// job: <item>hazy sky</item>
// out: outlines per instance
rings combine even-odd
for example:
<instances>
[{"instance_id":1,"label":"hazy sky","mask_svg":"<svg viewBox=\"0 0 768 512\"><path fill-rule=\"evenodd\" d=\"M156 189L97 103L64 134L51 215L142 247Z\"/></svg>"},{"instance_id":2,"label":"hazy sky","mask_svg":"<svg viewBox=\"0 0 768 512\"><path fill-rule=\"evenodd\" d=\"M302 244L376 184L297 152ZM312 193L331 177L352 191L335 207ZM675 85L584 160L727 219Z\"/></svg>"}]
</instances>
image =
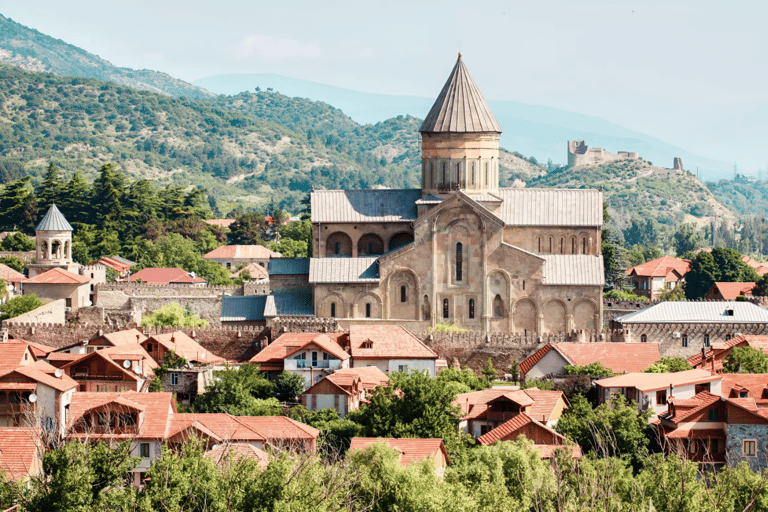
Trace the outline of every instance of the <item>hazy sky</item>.
<instances>
[{"instance_id":1,"label":"hazy sky","mask_svg":"<svg viewBox=\"0 0 768 512\"><path fill-rule=\"evenodd\" d=\"M768 29L768 1L612 1L597 2L553 1L347 1L164 1L98 2L78 0L0 0L0 13L23 24L95 53L119 66L160 70L188 81L223 73L275 73L368 92L436 97L460 51L487 99L506 99L561 108L599 117L657 137L701 155L739 164L741 170L751 172L768 167Z\"/></svg>"}]
</instances>

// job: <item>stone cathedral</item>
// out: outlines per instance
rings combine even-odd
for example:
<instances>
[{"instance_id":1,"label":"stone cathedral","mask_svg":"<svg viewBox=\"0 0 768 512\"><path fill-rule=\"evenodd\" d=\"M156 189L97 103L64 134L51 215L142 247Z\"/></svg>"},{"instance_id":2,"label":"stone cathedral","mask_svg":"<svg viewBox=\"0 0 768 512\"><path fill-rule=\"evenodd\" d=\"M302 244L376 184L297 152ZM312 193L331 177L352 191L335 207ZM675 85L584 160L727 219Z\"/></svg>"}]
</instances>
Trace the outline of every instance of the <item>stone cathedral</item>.
<instances>
[{"instance_id":1,"label":"stone cathedral","mask_svg":"<svg viewBox=\"0 0 768 512\"><path fill-rule=\"evenodd\" d=\"M515 189L499 187L499 144L501 129L459 54L455 67L419 130L422 140L422 187L414 190L316 190L311 193L313 249L309 272L316 316L396 324L419 330L443 322L456 323L469 330L534 334L602 328L602 290L604 281L600 242L603 206L602 191L586 189Z\"/></svg>"}]
</instances>

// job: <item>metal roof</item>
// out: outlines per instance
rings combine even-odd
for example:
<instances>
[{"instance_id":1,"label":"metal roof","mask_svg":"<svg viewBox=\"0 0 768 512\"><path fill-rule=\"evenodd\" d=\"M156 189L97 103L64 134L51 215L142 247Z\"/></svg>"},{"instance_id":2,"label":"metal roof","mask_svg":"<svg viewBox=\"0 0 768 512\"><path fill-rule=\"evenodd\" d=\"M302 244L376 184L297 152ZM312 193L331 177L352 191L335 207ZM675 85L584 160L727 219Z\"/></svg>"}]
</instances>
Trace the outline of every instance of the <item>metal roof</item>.
<instances>
[{"instance_id":1,"label":"metal roof","mask_svg":"<svg viewBox=\"0 0 768 512\"><path fill-rule=\"evenodd\" d=\"M222 296L220 321L258 321L266 319L264 314L267 296L263 295L235 296Z\"/></svg>"},{"instance_id":2,"label":"metal roof","mask_svg":"<svg viewBox=\"0 0 768 512\"><path fill-rule=\"evenodd\" d=\"M268 296L264 312L264 317L287 316L314 316L314 305L311 291L299 291L283 292Z\"/></svg>"},{"instance_id":3,"label":"metal roof","mask_svg":"<svg viewBox=\"0 0 768 512\"><path fill-rule=\"evenodd\" d=\"M540 255L545 260L544 271L543 284L548 285L567 285L600 286L604 286L604 279L603 260L602 256L584 255Z\"/></svg>"},{"instance_id":4,"label":"metal roof","mask_svg":"<svg viewBox=\"0 0 768 512\"><path fill-rule=\"evenodd\" d=\"M72 227L58 209L53 203L43 218L39 223L35 229L37 231L73 231Z\"/></svg>"},{"instance_id":5,"label":"metal roof","mask_svg":"<svg viewBox=\"0 0 768 512\"><path fill-rule=\"evenodd\" d=\"M340 258L334 257L329 257L325 258L313 258L310 260L309 279L309 283L346 283L379 282L379 267L377 261L378 257L356 257L358 258L344 257Z\"/></svg>"},{"instance_id":6,"label":"metal roof","mask_svg":"<svg viewBox=\"0 0 768 512\"><path fill-rule=\"evenodd\" d=\"M692 302L681 301L677 302L663 302L646 309L617 318L616 321L625 324L662 323L689 324L694 323L768 323L768 311L750 302L712 301ZM728 310L733 311L732 315L728 314Z\"/></svg>"},{"instance_id":7,"label":"metal roof","mask_svg":"<svg viewBox=\"0 0 768 512\"><path fill-rule=\"evenodd\" d=\"M286 275L309 274L309 258L276 258L270 260L268 266L268 271L269 275Z\"/></svg>"},{"instance_id":8,"label":"metal roof","mask_svg":"<svg viewBox=\"0 0 768 512\"><path fill-rule=\"evenodd\" d=\"M501 217L506 225L531 226L601 226L603 222L603 196L602 191L594 189L538 189L534 188L518 189L499 189L498 195L504 200L501 210Z\"/></svg>"},{"instance_id":9,"label":"metal roof","mask_svg":"<svg viewBox=\"0 0 768 512\"><path fill-rule=\"evenodd\" d=\"M312 223L353 222L385 222L412 221L416 219L417 215L416 201L421 198L421 190L415 189L374 189L370 190L317 190L311 193Z\"/></svg>"},{"instance_id":10,"label":"metal roof","mask_svg":"<svg viewBox=\"0 0 768 512\"><path fill-rule=\"evenodd\" d=\"M492 132L501 133L501 129L478 87L472 78L462 59L461 53L447 81L421 126L418 132Z\"/></svg>"}]
</instances>

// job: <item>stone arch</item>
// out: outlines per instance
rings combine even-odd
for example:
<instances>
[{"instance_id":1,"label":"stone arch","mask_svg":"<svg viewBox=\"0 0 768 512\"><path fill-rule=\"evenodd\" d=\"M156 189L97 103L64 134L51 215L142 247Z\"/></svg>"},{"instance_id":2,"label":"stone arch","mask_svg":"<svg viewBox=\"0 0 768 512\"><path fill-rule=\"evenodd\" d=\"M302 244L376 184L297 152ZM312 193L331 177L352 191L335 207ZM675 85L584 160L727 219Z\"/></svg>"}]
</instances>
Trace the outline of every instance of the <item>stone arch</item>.
<instances>
[{"instance_id":1,"label":"stone arch","mask_svg":"<svg viewBox=\"0 0 768 512\"><path fill-rule=\"evenodd\" d=\"M50 252L49 245L47 241L43 240L40 244L40 250L41 254L40 255L41 259L50 259Z\"/></svg>"},{"instance_id":2,"label":"stone arch","mask_svg":"<svg viewBox=\"0 0 768 512\"><path fill-rule=\"evenodd\" d=\"M514 305L512 319L513 317L513 331L515 332L529 334L536 334L538 330L538 317L536 304L530 299L525 298L517 301Z\"/></svg>"},{"instance_id":3,"label":"stone arch","mask_svg":"<svg viewBox=\"0 0 768 512\"><path fill-rule=\"evenodd\" d=\"M392 251L399 248L404 246L414 241L414 237L412 233L408 232L401 232L397 233L390 238L388 245L388 250Z\"/></svg>"},{"instance_id":4,"label":"stone arch","mask_svg":"<svg viewBox=\"0 0 768 512\"><path fill-rule=\"evenodd\" d=\"M566 313L567 309L565 305L562 301L555 299L546 304L543 310L543 331L549 333L555 333L566 332Z\"/></svg>"},{"instance_id":5,"label":"stone arch","mask_svg":"<svg viewBox=\"0 0 768 512\"><path fill-rule=\"evenodd\" d=\"M429 298L429 296L425 294L422 300L422 320L431 320L431 308Z\"/></svg>"},{"instance_id":6,"label":"stone arch","mask_svg":"<svg viewBox=\"0 0 768 512\"><path fill-rule=\"evenodd\" d=\"M348 316L348 309L347 302L343 296L336 292L329 292L322 300L319 306L319 311L316 313L318 317L325 318L335 317L344 318ZM336 304L335 309L335 315L332 315L331 306L332 302Z\"/></svg>"},{"instance_id":7,"label":"stone arch","mask_svg":"<svg viewBox=\"0 0 768 512\"><path fill-rule=\"evenodd\" d=\"M577 239L575 236L571 236L570 241L570 254L578 254Z\"/></svg>"},{"instance_id":8,"label":"stone arch","mask_svg":"<svg viewBox=\"0 0 768 512\"><path fill-rule=\"evenodd\" d=\"M365 291L359 293L355 298L354 302L356 309L355 317L360 318L364 318L368 317L373 318L382 318L382 301L380 296L374 292L370 291ZM368 305L370 305L370 316L367 315Z\"/></svg>"},{"instance_id":9,"label":"stone arch","mask_svg":"<svg viewBox=\"0 0 768 512\"><path fill-rule=\"evenodd\" d=\"M358 256L373 255L379 255L384 253L384 243L382 239L378 234L368 233L360 237L357 244L357 252Z\"/></svg>"},{"instance_id":10,"label":"stone arch","mask_svg":"<svg viewBox=\"0 0 768 512\"><path fill-rule=\"evenodd\" d=\"M326 256L352 256L352 241L350 236L342 232L335 232L326 238L325 246L326 248Z\"/></svg>"},{"instance_id":11,"label":"stone arch","mask_svg":"<svg viewBox=\"0 0 768 512\"><path fill-rule=\"evenodd\" d=\"M597 309L593 301L587 299L583 299L575 304L573 311L573 317L574 329L579 330L596 329L595 322L595 318Z\"/></svg>"},{"instance_id":12,"label":"stone arch","mask_svg":"<svg viewBox=\"0 0 768 512\"><path fill-rule=\"evenodd\" d=\"M71 244L69 240L68 240L64 242L64 258L69 259L71 259Z\"/></svg>"},{"instance_id":13,"label":"stone arch","mask_svg":"<svg viewBox=\"0 0 768 512\"><path fill-rule=\"evenodd\" d=\"M418 277L411 269L398 269L389 276L387 281L388 305L388 313L387 318L406 319L412 319L417 320L419 317L419 296L418 294L420 285ZM404 288L405 294L402 293Z\"/></svg>"},{"instance_id":14,"label":"stone arch","mask_svg":"<svg viewBox=\"0 0 768 512\"><path fill-rule=\"evenodd\" d=\"M506 316L505 305L503 300L500 294L496 294L495 298L493 299L492 310L492 318L505 318Z\"/></svg>"},{"instance_id":15,"label":"stone arch","mask_svg":"<svg viewBox=\"0 0 768 512\"><path fill-rule=\"evenodd\" d=\"M51 243L51 258L54 259L58 259L62 256L60 254L61 252L61 248L62 244L61 241L54 239Z\"/></svg>"},{"instance_id":16,"label":"stone arch","mask_svg":"<svg viewBox=\"0 0 768 512\"><path fill-rule=\"evenodd\" d=\"M548 238L548 243L547 252L550 254L554 253L553 252L553 237L550 235Z\"/></svg>"}]
</instances>

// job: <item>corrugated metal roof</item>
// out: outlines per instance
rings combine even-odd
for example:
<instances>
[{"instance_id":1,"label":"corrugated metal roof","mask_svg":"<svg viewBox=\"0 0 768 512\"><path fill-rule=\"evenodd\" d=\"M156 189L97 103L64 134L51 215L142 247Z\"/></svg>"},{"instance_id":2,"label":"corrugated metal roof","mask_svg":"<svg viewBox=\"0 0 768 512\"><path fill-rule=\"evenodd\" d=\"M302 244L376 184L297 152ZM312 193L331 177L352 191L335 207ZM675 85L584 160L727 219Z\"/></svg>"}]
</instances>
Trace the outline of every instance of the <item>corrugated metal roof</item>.
<instances>
[{"instance_id":1,"label":"corrugated metal roof","mask_svg":"<svg viewBox=\"0 0 768 512\"><path fill-rule=\"evenodd\" d=\"M278 293L268 296L264 310L264 317L287 316L314 316L314 306L311 291L293 291Z\"/></svg>"},{"instance_id":2,"label":"corrugated metal roof","mask_svg":"<svg viewBox=\"0 0 768 512\"><path fill-rule=\"evenodd\" d=\"M409 221L416 220L417 214L416 201L421 198L421 189L374 189L370 190L317 190L311 193L312 223L353 222L386 222Z\"/></svg>"},{"instance_id":3,"label":"corrugated metal roof","mask_svg":"<svg viewBox=\"0 0 768 512\"><path fill-rule=\"evenodd\" d=\"M58 209L54 203L34 230L39 231L73 231L72 227Z\"/></svg>"},{"instance_id":4,"label":"corrugated metal roof","mask_svg":"<svg viewBox=\"0 0 768 512\"><path fill-rule=\"evenodd\" d=\"M545 259L543 284L548 285L569 285L604 286L604 281L603 260L601 256L585 255L540 255Z\"/></svg>"},{"instance_id":5,"label":"corrugated metal roof","mask_svg":"<svg viewBox=\"0 0 768 512\"><path fill-rule=\"evenodd\" d=\"M444 199L437 196L431 195L427 195L416 201L416 204L419 205L438 204L441 203Z\"/></svg>"},{"instance_id":6,"label":"corrugated metal roof","mask_svg":"<svg viewBox=\"0 0 768 512\"><path fill-rule=\"evenodd\" d=\"M378 257L339 258L333 257L326 258L313 258L310 260L309 279L309 283L344 283L379 282L379 267L377 261Z\"/></svg>"},{"instance_id":7,"label":"corrugated metal roof","mask_svg":"<svg viewBox=\"0 0 768 512\"><path fill-rule=\"evenodd\" d=\"M260 321L265 319L265 307L267 300L267 296L261 295L237 296L226 296L222 296L220 321Z\"/></svg>"},{"instance_id":8,"label":"corrugated metal roof","mask_svg":"<svg viewBox=\"0 0 768 512\"><path fill-rule=\"evenodd\" d=\"M682 301L678 302L663 302L646 309L617 318L616 320L622 324L645 323L676 323L680 324L693 323L768 323L768 311L750 302L737 302L723 301L689 302ZM727 314L728 309L732 311L732 315Z\"/></svg>"},{"instance_id":9,"label":"corrugated metal roof","mask_svg":"<svg viewBox=\"0 0 768 512\"><path fill-rule=\"evenodd\" d=\"M458 59L447 81L427 116L419 129L419 132L491 132L501 133L501 129L478 87L472 77L459 54Z\"/></svg>"},{"instance_id":10,"label":"corrugated metal roof","mask_svg":"<svg viewBox=\"0 0 768 512\"><path fill-rule=\"evenodd\" d=\"M309 274L309 258L276 258L270 260L268 266L268 271L269 275L286 275Z\"/></svg>"},{"instance_id":11,"label":"corrugated metal roof","mask_svg":"<svg viewBox=\"0 0 768 512\"><path fill-rule=\"evenodd\" d=\"M499 196L504 199L501 212L501 219L508 225L543 226L601 226L603 222L603 195L601 191L593 189L510 189L499 189Z\"/></svg>"}]
</instances>

